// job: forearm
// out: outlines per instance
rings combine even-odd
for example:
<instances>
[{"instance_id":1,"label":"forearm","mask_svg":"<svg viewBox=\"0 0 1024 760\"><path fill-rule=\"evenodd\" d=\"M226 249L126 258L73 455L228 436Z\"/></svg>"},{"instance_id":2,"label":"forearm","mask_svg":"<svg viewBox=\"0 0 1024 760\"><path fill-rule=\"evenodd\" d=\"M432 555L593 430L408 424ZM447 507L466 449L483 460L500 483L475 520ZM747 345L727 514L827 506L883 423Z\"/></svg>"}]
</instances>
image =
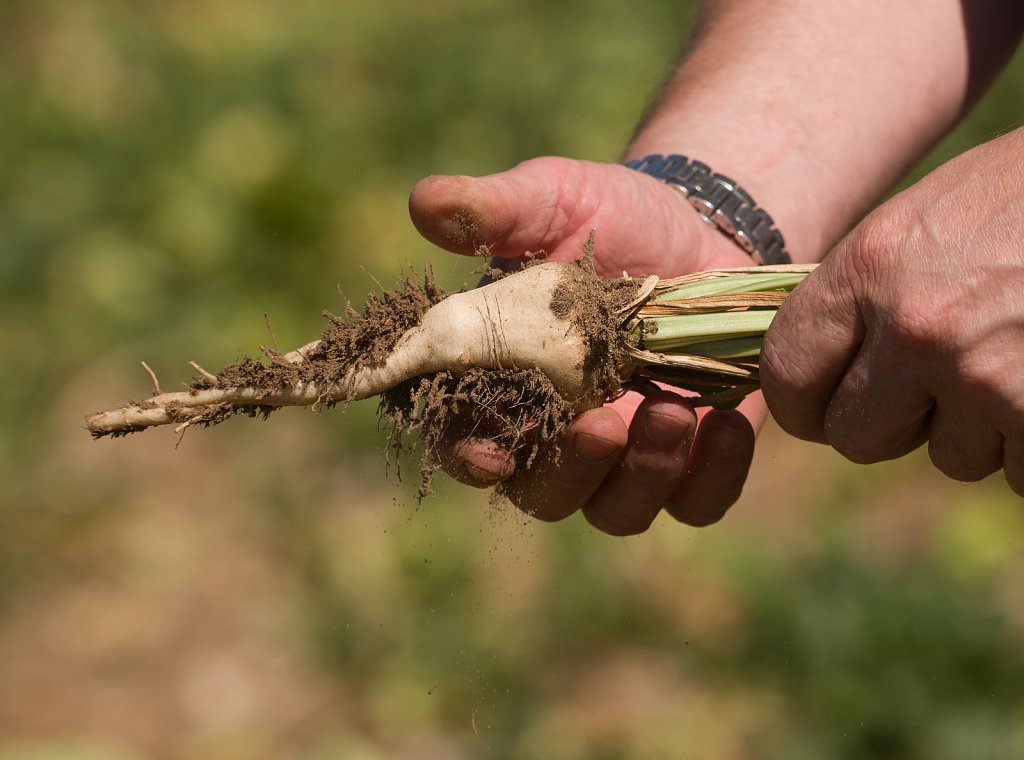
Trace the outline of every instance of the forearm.
<instances>
[{"instance_id":1,"label":"forearm","mask_svg":"<svg viewBox=\"0 0 1024 760\"><path fill-rule=\"evenodd\" d=\"M917 159L952 126L978 92L983 89L1012 53L1024 22L1024 7L1016 0L902 0L862 0L853 4L843 0L721 0L703 5L688 54L628 150L629 158L649 153L683 152L736 179L774 216L796 260L817 260Z\"/></svg>"}]
</instances>

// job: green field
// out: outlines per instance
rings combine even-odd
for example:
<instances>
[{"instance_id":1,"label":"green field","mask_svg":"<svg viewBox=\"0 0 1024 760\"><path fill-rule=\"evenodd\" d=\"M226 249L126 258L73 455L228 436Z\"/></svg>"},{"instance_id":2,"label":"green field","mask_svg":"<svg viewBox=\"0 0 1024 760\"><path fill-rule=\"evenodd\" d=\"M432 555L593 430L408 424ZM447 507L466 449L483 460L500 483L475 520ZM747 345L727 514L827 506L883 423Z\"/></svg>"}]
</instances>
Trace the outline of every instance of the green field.
<instances>
[{"instance_id":1,"label":"green field","mask_svg":"<svg viewBox=\"0 0 1024 760\"><path fill-rule=\"evenodd\" d=\"M188 360L217 368L266 342L295 347L320 334L321 316L429 261L448 287L474 280L477 262L437 251L418 237L405 212L409 189L430 173L488 173L544 153L614 161L678 47L692 4L663 0L564 2L192 0L2 0L0 15L0 345L10 376L0 387L0 760L247 759L324 760L447 759L986 760L1024 756L1024 510L999 476L968 486L946 481L923 453L873 468L848 465L830 451L765 431L745 497L721 525L700 532L662 519L644 536L614 540L576 520L538 525L484 495L441 481L437 496L417 504L415 466L404 482L386 456L370 401L332 412L285 410L266 423L241 418L213 430L91 442L82 415L150 392L144 359L170 390L189 379ZM994 91L913 175L1018 123L1024 99L1024 61L1019 56Z\"/></svg>"}]
</instances>

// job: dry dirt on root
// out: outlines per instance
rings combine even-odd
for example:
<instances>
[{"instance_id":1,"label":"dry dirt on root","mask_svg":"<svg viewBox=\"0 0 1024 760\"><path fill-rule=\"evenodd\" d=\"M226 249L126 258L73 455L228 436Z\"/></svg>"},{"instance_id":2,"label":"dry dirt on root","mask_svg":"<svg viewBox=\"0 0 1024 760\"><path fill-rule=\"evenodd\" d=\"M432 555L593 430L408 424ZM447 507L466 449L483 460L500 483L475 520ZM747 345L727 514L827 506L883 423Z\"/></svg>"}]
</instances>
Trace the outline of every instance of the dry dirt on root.
<instances>
[{"instance_id":1,"label":"dry dirt on root","mask_svg":"<svg viewBox=\"0 0 1024 760\"><path fill-rule=\"evenodd\" d=\"M350 304L346 306L344 318L325 311L324 315L328 323L316 347L306 352L304 361L290 362L280 352L263 347L266 362L248 355L219 371L214 378L196 377L190 384L191 390L198 391L219 387L254 387L270 392L303 383L313 383L326 387L341 381L349 370L356 365L379 366L385 362L392 348L402 334L418 324L425 312L448 295L436 282L429 266L425 269L423 285L408 277L403 281L401 289L368 294L361 313ZM218 405L200 424L216 424L237 413L267 416L277 408L268 406L236 407Z\"/></svg>"},{"instance_id":2,"label":"dry dirt on root","mask_svg":"<svg viewBox=\"0 0 1024 760\"><path fill-rule=\"evenodd\" d=\"M550 443L555 443L574 415L575 408L561 396L546 376L538 370L491 370L473 369L459 376L446 372L414 378L396 387L382 396L379 411L382 424L388 431L388 450L399 457L406 447L403 443L413 436L410 448L420 453L419 465L421 480L418 494L421 498L430 494L433 474L439 466L439 453L448 445L468 436L490 439L503 448L515 452L525 466L530 466Z\"/></svg>"},{"instance_id":3,"label":"dry dirt on root","mask_svg":"<svg viewBox=\"0 0 1024 760\"><path fill-rule=\"evenodd\" d=\"M531 467L541 458L557 455L561 436L579 409L561 396L546 376L537 369L486 370L476 369L458 376L445 372L412 379L383 395L379 409L382 424L388 431L390 452L400 456L409 433L416 436L410 448L420 451L420 498L431 493L432 474L440 467L438 452L467 436L489 439L516 455L518 467ZM591 381L589 396L605 399L616 394L621 386L622 348L624 337L615 311L632 300L636 292L636 283L629 280L605 281L595 274L589 250L586 256L566 267L564 281L556 290L549 307L556 317L571 317L580 333L586 336L589 351L583 370Z\"/></svg>"},{"instance_id":4,"label":"dry dirt on root","mask_svg":"<svg viewBox=\"0 0 1024 760\"><path fill-rule=\"evenodd\" d=\"M603 280L595 273L592 258L592 239L588 242L585 256L571 264L563 281L554 294L550 307L555 316L564 317L571 315L579 333L587 337L587 358L582 369L591 382L591 391L596 395L610 396L617 392L622 382L623 347L631 338L617 315L617 311L632 301L637 291L637 282L631 279Z\"/></svg>"}]
</instances>

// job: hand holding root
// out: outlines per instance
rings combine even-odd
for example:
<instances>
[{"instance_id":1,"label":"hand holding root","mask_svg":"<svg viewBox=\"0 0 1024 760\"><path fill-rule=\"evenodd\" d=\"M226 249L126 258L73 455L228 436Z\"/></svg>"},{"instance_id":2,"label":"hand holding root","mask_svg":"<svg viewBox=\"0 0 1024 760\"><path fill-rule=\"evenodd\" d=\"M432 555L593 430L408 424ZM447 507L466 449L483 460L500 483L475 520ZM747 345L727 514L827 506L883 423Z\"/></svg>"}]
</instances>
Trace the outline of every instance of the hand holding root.
<instances>
[{"instance_id":1,"label":"hand holding root","mask_svg":"<svg viewBox=\"0 0 1024 760\"><path fill-rule=\"evenodd\" d=\"M721 518L738 497L750 467L755 435L767 414L759 393L746 397L737 410L705 412L698 417L683 395L666 394L658 404L638 406L638 394L630 393L575 417L559 441L557 451L530 468L522 467L523 454L468 431L441 449L444 470L466 484L487 488L499 481L513 504L537 519L558 520L578 510L587 521L604 532L621 535L644 532L662 508L681 523L705 526ZM516 269L524 251L545 251L548 262L576 260L592 229L598 231L600 243L593 251L594 267L599 275L654 273L665 279L708 269L750 266L750 259L734 242L691 213L675 188L619 165L543 156L487 177L435 176L419 182L410 196L410 213L418 230L433 244L456 253L477 254L485 243L495 266L509 272ZM665 420L664 412L683 426L682 446L657 444L646 432Z\"/></svg>"}]
</instances>

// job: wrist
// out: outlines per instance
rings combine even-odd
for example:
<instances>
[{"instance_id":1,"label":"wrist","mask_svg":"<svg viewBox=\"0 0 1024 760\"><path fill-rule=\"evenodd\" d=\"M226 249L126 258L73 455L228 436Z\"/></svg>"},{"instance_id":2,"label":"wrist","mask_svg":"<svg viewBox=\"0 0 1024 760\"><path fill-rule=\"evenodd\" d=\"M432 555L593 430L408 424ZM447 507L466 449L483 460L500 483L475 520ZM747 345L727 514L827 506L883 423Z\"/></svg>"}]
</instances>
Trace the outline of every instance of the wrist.
<instances>
[{"instance_id":1,"label":"wrist","mask_svg":"<svg viewBox=\"0 0 1024 760\"><path fill-rule=\"evenodd\" d=\"M819 261L842 232L839 228L833 233L824 218L825 214L807 181L802 157L795 151L786 150L783 146L790 139L770 138L764 132L757 135L758 145L727 129L716 132L702 128L689 129L682 125L677 128L667 128L655 122L645 127L623 154L623 161L639 159L650 154L681 154L707 165L715 172L727 176L750 195L759 207L769 214L785 240L785 249L795 263Z\"/></svg>"},{"instance_id":2,"label":"wrist","mask_svg":"<svg viewBox=\"0 0 1024 760\"><path fill-rule=\"evenodd\" d=\"M752 196L734 180L714 170L702 162L679 154L650 154L641 159L628 160L625 165L679 190L703 221L729 238L747 253L757 266L791 264L792 260L785 248L785 241L770 214L758 205Z\"/></svg>"},{"instance_id":3,"label":"wrist","mask_svg":"<svg viewBox=\"0 0 1024 760\"><path fill-rule=\"evenodd\" d=\"M749 0L724 0L702 4L702 17L685 58L626 153L629 160L653 153L687 155L736 180L774 217L796 261L818 260L893 185L918 156L942 135L962 110L967 77L962 8L956 0L909 0L901 5L877 0L850 4L801 0L783 4L759 3Z\"/></svg>"},{"instance_id":4,"label":"wrist","mask_svg":"<svg viewBox=\"0 0 1024 760\"><path fill-rule=\"evenodd\" d=\"M788 149L788 144L799 144L799 135L771 134L766 130L748 136L731 129L714 130L704 126L690 126L676 121L670 126L657 116L647 123L623 154L623 161L640 159L649 154L681 154L707 165L715 172L728 176L747 192L772 218L776 227L785 238L786 249L795 263L819 261L844 230L843 223L830 223L808 177L812 175L799 151Z\"/></svg>"}]
</instances>

